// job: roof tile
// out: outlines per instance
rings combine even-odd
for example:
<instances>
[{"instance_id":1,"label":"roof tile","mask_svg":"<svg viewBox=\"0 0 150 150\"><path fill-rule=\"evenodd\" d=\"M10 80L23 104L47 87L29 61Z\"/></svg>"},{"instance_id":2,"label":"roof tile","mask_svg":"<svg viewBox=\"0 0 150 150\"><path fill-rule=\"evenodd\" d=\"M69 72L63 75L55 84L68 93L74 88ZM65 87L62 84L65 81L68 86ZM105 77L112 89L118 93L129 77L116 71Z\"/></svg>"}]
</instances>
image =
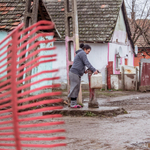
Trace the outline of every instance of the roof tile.
<instances>
[{"instance_id":1,"label":"roof tile","mask_svg":"<svg viewBox=\"0 0 150 150\"><path fill-rule=\"evenodd\" d=\"M0 7L5 6L8 4L6 3L0 3Z\"/></svg>"},{"instance_id":2,"label":"roof tile","mask_svg":"<svg viewBox=\"0 0 150 150\"><path fill-rule=\"evenodd\" d=\"M25 9L25 1L23 0L0 0L0 30L11 30L15 28L20 22L21 20L21 16L23 16L23 13Z\"/></svg>"},{"instance_id":3,"label":"roof tile","mask_svg":"<svg viewBox=\"0 0 150 150\"><path fill-rule=\"evenodd\" d=\"M0 26L1 29L6 27L6 25L2 26Z\"/></svg>"},{"instance_id":4,"label":"roof tile","mask_svg":"<svg viewBox=\"0 0 150 150\"><path fill-rule=\"evenodd\" d=\"M113 33L116 23L121 5L122 5L122 0L77 0L78 17L79 27L79 35L80 41L97 42L108 42L110 39ZM15 28L20 22L22 17L25 10L25 0L0 0L0 29L3 30L11 30ZM65 33L64 12L64 0L43 0L46 7L49 13L51 18L48 18L48 21L52 19L55 23L58 31L62 37L61 41L65 39ZM45 13L46 13L45 9L41 10ZM40 15L38 19L42 19ZM47 19L47 17L45 14L46 18L44 19Z\"/></svg>"},{"instance_id":5,"label":"roof tile","mask_svg":"<svg viewBox=\"0 0 150 150\"><path fill-rule=\"evenodd\" d=\"M79 39L80 41L93 42L107 42L110 40L114 30L118 16L120 8L122 4L122 0L77 0L78 17L79 29ZM64 40L65 38L65 32L64 13L64 0L44 0L48 11L51 16L52 19L55 23L58 30L62 37L63 38L58 40Z\"/></svg>"},{"instance_id":6,"label":"roof tile","mask_svg":"<svg viewBox=\"0 0 150 150\"><path fill-rule=\"evenodd\" d=\"M20 22L16 22L12 23L13 26L15 26L19 25Z\"/></svg>"},{"instance_id":7,"label":"roof tile","mask_svg":"<svg viewBox=\"0 0 150 150\"><path fill-rule=\"evenodd\" d=\"M8 13L8 11L3 11L2 13L3 15Z\"/></svg>"}]
</instances>

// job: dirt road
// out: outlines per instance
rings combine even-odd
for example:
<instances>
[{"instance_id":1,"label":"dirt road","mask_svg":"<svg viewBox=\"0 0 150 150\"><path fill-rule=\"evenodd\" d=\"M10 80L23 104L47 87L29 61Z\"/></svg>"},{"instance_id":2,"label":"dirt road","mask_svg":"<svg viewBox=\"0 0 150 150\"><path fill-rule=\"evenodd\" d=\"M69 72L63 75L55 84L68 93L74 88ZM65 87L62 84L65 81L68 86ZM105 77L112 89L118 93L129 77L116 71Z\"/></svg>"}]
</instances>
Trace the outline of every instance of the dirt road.
<instances>
[{"instance_id":1,"label":"dirt road","mask_svg":"<svg viewBox=\"0 0 150 150\"><path fill-rule=\"evenodd\" d=\"M100 118L94 117L96 118L86 117L63 117L66 123L65 127L67 131L66 135L68 147L59 149L66 150L146 150L150 149L150 112L150 93L134 93L133 95L129 94L117 97L103 97L98 99L100 106L114 106L121 107L127 110L128 114L120 115L116 117L108 118Z\"/></svg>"},{"instance_id":2,"label":"dirt road","mask_svg":"<svg viewBox=\"0 0 150 150\"><path fill-rule=\"evenodd\" d=\"M117 94L117 91L108 95L107 93L99 96L98 101L101 107L107 106L112 107L120 107L125 109L129 114L119 115L115 117L63 117L63 120L65 120L66 125L61 126L61 128L65 128L67 132L65 133L66 139L67 147L55 148L52 150L146 150L150 149L150 93L140 93L136 92L132 94L132 92L130 93L118 92L122 95ZM29 124L34 123L40 123L46 121L41 120L37 121L32 121L28 122ZM43 130L43 134L45 129L52 129L51 125L50 127L42 127L38 130ZM25 148L22 150L42 150L37 148L35 149ZM47 119L46 122L55 121L54 119ZM89 99L85 96L85 102ZM27 131L29 129L23 129L23 131ZM36 144L40 143L40 141L37 141ZM50 140L47 144L51 144ZM33 117L31 115L27 117ZM27 137L31 137L28 134ZM36 135L34 136L41 137Z\"/></svg>"}]
</instances>

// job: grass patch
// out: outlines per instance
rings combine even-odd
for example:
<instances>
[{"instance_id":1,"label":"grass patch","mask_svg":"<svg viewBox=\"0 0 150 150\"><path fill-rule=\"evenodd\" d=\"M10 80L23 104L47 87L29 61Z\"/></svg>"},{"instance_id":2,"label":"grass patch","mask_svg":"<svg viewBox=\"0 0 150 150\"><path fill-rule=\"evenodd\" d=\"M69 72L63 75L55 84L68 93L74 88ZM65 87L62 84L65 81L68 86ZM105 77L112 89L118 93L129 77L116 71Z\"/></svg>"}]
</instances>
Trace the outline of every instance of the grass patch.
<instances>
[{"instance_id":1,"label":"grass patch","mask_svg":"<svg viewBox=\"0 0 150 150\"><path fill-rule=\"evenodd\" d=\"M67 92L67 89L52 89L53 92L61 91L62 92Z\"/></svg>"},{"instance_id":2,"label":"grass patch","mask_svg":"<svg viewBox=\"0 0 150 150\"><path fill-rule=\"evenodd\" d=\"M88 91L87 93L82 93L82 96L86 97L90 96L89 95Z\"/></svg>"},{"instance_id":3,"label":"grass patch","mask_svg":"<svg viewBox=\"0 0 150 150\"><path fill-rule=\"evenodd\" d=\"M128 114L128 113L125 109L124 114Z\"/></svg>"},{"instance_id":4,"label":"grass patch","mask_svg":"<svg viewBox=\"0 0 150 150\"><path fill-rule=\"evenodd\" d=\"M97 115L91 112L86 112L83 116L89 117L93 117L97 116Z\"/></svg>"},{"instance_id":5,"label":"grass patch","mask_svg":"<svg viewBox=\"0 0 150 150\"><path fill-rule=\"evenodd\" d=\"M83 107L84 105L81 103L79 103L77 104Z\"/></svg>"},{"instance_id":6,"label":"grass patch","mask_svg":"<svg viewBox=\"0 0 150 150\"><path fill-rule=\"evenodd\" d=\"M116 93L108 92L104 92L96 91L96 96L100 96L113 97L124 96L128 94L122 93Z\"/></svg>"}]
</instances>

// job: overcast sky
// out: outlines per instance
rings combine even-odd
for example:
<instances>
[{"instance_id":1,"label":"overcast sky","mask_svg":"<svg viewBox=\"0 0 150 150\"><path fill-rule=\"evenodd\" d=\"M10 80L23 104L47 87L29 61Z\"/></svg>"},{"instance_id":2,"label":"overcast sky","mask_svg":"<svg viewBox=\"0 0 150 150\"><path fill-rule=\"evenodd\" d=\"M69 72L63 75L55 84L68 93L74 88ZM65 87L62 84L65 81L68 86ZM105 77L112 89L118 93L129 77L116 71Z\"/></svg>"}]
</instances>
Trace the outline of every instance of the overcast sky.
<instances>
[{"instance_id":1,"label":"overcast sky","mask_svg":"<svg viewBox=\"0 0 150 150\"><path fill-rule=\"evenodd\" d=\"M136 19L139 19L141 16L143 9L144 9L144 12L142 18L144 18L147 14L150 7L150 0L139 0L135 0L135 5ZM127 10L128 16L131 17L132 2L134 0L125 0L125 2ZM146 6L145 9L144 8L144 6ZM150 17L147 18L149 18L150 20ZM144 4L146 3L146 5ZM150 16L150 12L149 15ZM147 4L146 2L147 1Z\"/></svg>"}]
</instances>

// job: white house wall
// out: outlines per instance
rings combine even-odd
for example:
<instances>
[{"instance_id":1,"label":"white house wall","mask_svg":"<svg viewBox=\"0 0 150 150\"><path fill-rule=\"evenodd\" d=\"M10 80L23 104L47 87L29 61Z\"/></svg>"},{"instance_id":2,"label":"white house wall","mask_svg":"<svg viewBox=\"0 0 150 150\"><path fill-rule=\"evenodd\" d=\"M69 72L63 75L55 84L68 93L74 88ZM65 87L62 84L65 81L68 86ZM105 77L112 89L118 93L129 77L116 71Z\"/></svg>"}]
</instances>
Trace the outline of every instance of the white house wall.
<instances>
[{"instance_id":1,"label":"white house wall","mask_svg":"<svg viewBox=\"0 0 150 150\"><path fill-rule=\"evenodd\" d=\"M121 65L125 65L125 59L129 60L128 61L128 64L126 65L130 66L134 66L134 56L131 44L128 38L127 33L127 32L124 19L122 11L122 9L120 9L120 10L116 26L111 40L109 44L109 61L113 61L113 68L114 66L113 73L116 74L120 74L120 70L116 70L116 54L118 53L121 57Z\"/></svg>"},{"instance_id":2,"label":"white house wall","mask_svg":"<svg viewBox=\"0 0 150 150\"><path fill-rule=\"evenodd\" d=\"M54 51L54 54L57 54L57 61L55 62L53 62L52 67L53 69L57 69L55 68L59 69L59 72L58 72L52 75L55 76L60 76L60 80L59 81L55 81L53 82L67 83L67 77L66 62L66 52L65 43L63 42L55 42L54 45L56 48Z\"/></svg>"},{"instance_id":3,"label":"white house wall","mask_svg":"<svg viewBox=\"0 0 150 150\"><path fill-rule=\"evenodd\" d=\"M46 70L52 70L52 62L47 62L49 63L40 64L39 66L32 69L32 75L39 72ZM53 75L50 73L46 73L48 74L42 74L31 79L31 82L34 82L40 79L47 78L51 77ZM52 83L52 81L45 81L41 82L37 84L32 85L31 88L32 89L46 85L51 85ZM2 41L8 34L8 32L4 31L0 31L0 41ZM39 56L44 55L48 55L53 54L53 50L49 51L43 51L39 53ZM47 44L40 44L40 45L39 49L40 48L52 47L53 45L53 43L49 43ZM40 37L39 40L45 40L45 38L50 40L54 37L50 36L46 36L48 37ZM0 74L0 77L2 77L7 74L7 72L3 72L5 73ZM7 56L7 53L5 54L4 55L0 57L0 60ZM2 68L1 67L0 72L6 69L7 66L6 66ZM7 59L6 59L1 63L2 66L5 62L6 64ZM45 91L50 93L51 89L46 89ZM1 55L3 51L4 52L7 48L7 47L1 51L0 52ZM6 45L7 40L4 44L0 45L0 49L5 43ZM41 60L45 60L48 58L43 58L45 59L41 59ZM42 93L44 91L44 90L43 89ZM40 91L36 92L39 93ZM25 79L25 74L24 77ZM6 78L5 79L6 81Z\"/></svg>"},{"instance_id":4,"label":"white house wall","mask_svg":"<svg viewBox=\"0 0 150 150\"><path fill-rule=\"evenodd\" d=\"M121 8L119 14L115 29L113 34L112 41L112 42L123 43L121 44L126 44L127 39L127 35L125 23L123 15Z\"/></svg>"},{"instance_id":5,"label":"white house wall","mask_svg":"<svg viewBox=\"0 0 150 150\"><path fill-rule=\"evenodd\" d=\"M113 61L113 69L114 67L113 72L115 74L120 74L120 71L117 71L116 68L116 52L119 52L120 49L122 49L121 60L121 65L125 65L125 58L128 58L128 66L134 66L133 61L134 63L133 57L134 59L133 55L134 56L132 52L133 51L131 51L129 46L121 45L114 43L109 43L109 61Z\"/></svg>"},{"instance_id":6,"label":"white house wall","mask_svg":"<svg viewBox=\"0 0 150 150\"><path fill-rule=\"evenodd\" d=\"M107 58L108 54L108 44L93 43L89 43L92 49L89 55L87 55L90 62L95 68L102 72L103 78L103 85L105 82L105 68L108 62ZM56 51L58 61L53 63L53 68L60 68L60 70L58 74L56 74L62 78L58 81L57 82L63 83L67 83L67 79L66 62L66 52L65 43L63 42L55 42L56 50L55 49L54 54ZM86 73L84 76L83 74L82 80L81 78L82 83L88 84L88 78ZM72 61L74 57L72 52Z\"/></svg>"},{"instance_id":7,"label":"white house wall","mask_svg":"<svg viewBox=\"0 0 150 150\"><path fill-rule=\"evenodd\" d=\"M129 45L128 49L129 53L128 58L129 56L128 61L129 59L128 64L130 66L134 66L134 54L131 46Z\"/></svg>"},{"instance_id":8,"label":"white house wall","mask_svg":"<svg viewBox=\"0 0 150 150\"><path fill-rule=\"evenodd\" d=\"M40 65L32 69L32 75L33 75L40 72L50 70L52 70L52 63L54 62L46 62L48 63L44 63L38 64ZM34 82L40 80L44 78L48 78L52 77L52 73L44 73L46 74L41 74L31 79L31 82ZM35 84L31 86L31 90L36 88L39 87L45 86L47 85L51 85L52 83L52 81L50 80L48 81L43 81L39 83ZM42 43L39 45L39 49L46 48L53 47L53 42L49 43ZM48 50L50 51L42 51L37 55L41 56L48 55L52 55L54 53L53 50ZM49 40L53 39L53 36L47 36L43 37L39 37L38 41L39 40L40 41ZM51 92L51 89L49 88L47 89L45 89L41 91L37 91L36 94L38 94L42 92ZM41 59L40 60L40 61L49 60L49 58L43 58Z\"/></svg>"},{"instance_id":9,"label":"white house wall","mask_svg":"<svg viewBox=\"0 0 150 150\"><path fill-rule=\"evenodd\" d=\"M0 41L2 41L8 34L8 32L4 31L0 31ZM2 73L0 73L0 77L2 77L8 73L6 72ZM0 60L7 56L7 53L4 54L4 55L0 57ZM1 67L0 72L1 72L6 69L7 66L6 66L2 68ZM5 59L2 63L1 61L1 65L2 65L7 62L7 59ZM7 47L1 51L0 52L1 55L7 48ZM1 45L0 44L0 48L6 44L7 42L7 41Z\"/></svg>"}]
</instances>

